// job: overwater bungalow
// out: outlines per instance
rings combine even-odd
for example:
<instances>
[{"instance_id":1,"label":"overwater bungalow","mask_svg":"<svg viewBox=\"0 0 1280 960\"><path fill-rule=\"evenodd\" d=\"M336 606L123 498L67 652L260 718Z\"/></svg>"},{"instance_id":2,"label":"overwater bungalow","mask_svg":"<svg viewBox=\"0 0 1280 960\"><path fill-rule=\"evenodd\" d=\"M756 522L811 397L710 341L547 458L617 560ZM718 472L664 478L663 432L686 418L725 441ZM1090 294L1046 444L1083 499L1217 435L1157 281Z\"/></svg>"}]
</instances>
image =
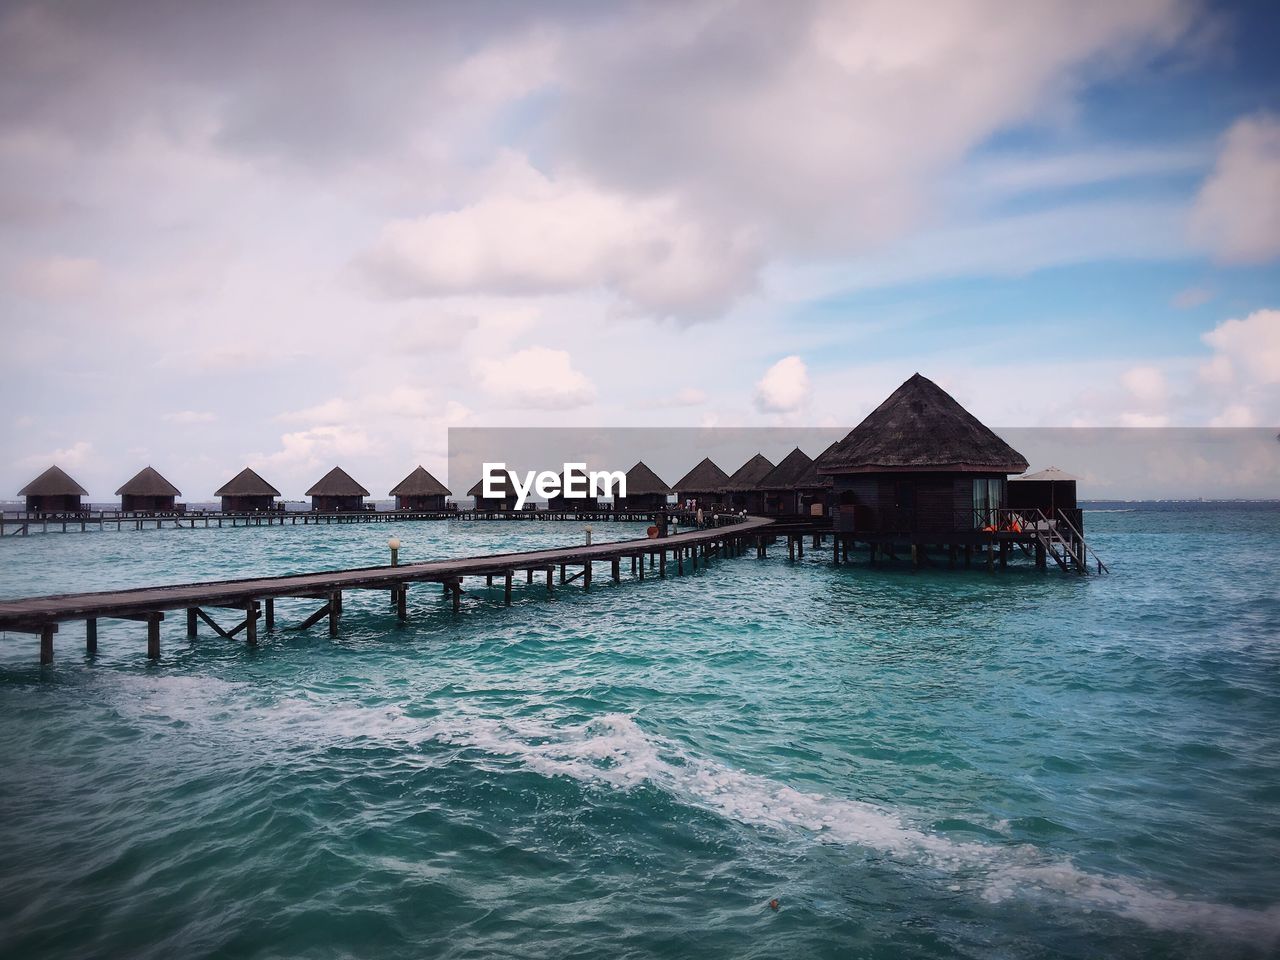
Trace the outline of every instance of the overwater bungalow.
<instances>
[{"instance_id":1,"label":"overwater bungalow","mask_svg":"<svg viewBox=\"0 0 1280 960\"><path fill-rule=\"evenodd\" d=\"M179 490L152 467L148 465L115 492L121 497L121 510L125 512L147 513L172 512L176 511L176 497L181 495Z\"/></svg>"},{"instance_id":2,"label":"overwater bungalow","mask_svg":"<svg viewBox=\"0 0 1280 960\"><path fill-rule=\"evenodd\" d=\"M708 508L721 504L724 498L724 489L729 479L728 475L709 458L705 458L674 485L678 501L682 504L686 501L695 501L697 507Z\"/></svg>"},{"instance_id":3,"label":"overwater bungalow","mask_svg":"<svg viewBox=\"0 0 1280 960\"><path fill-rule=\"evenodd\" d=\"M566 497L563 491L565 472L560 473L561 492L550 497L548 501L548 510L555 512L591 512L599 509L598 498L590 493L589 482L585 471L574 471L573 481L576 490L586 489L586 496L580 497Z\"/></svg>"},{"instance_id":4,"label":"overwater bungalow","mask_svg":"<svg viewBox=\"0 0 1280 960\"><path fill-rule=\"evenodd\" d=\"M389 495L395 497L396 509L402 511L429 512L440 512L446 510L446 498L451 494L450 490L446 487L423 467L419 465L405 478L390 491Z\"/></svg>"},{"instance_id":5,"label":"overwater bungalow","mask_svg":"<svg viewBox=\"0 0 1280 960\"><path fill-rule=\"evenodd\" d=\"M818 475L814 460L797 447L757 483L751 512L769 516L822 516L826 514L826 499L832 484L831 478Z\"/></svg>"},{"instance_id":6,"label":"overwater bungalow","mask_svg":"<svg viewBox=\"0 0 1280 960\"><path fill-rule=\"evenodd\" d=\"M517 510L518 497L509 471L505 476L495 481L493 487L502 495L495 497L483 497L484 481L483 477L468 491L468 495L474 499L475 509L479 511L501 511L508 512Z\"/></svg>"},{"instance_id":7,"label":"overwater bungalow","mask_svg":"<svg viewBox=\"0 0 1280 960\"><path fill-rule=\"evenodd\" d=\"M843 533L870 534L880 539L899 537L915 542L949 543L953 534L970 534L994 524L998 510L1007 504L1007 477L1027 470L1027 460L934 383L917 373L905 382L853 430L816 459L816 473L832 478L837 530Z\"/></svg>"},{"instance_id":8,"label":"overwater bungalow","mask_svg":"<svg viewBox=\"0 0 1280 960\"><path fill-rule=\"evenodd\" d=\"M756 492L756 486L760 480L774 468L774 464L760 452L749 459L729 477L724 487L724 499L728 506L739 510L758 511L761 503L760 498Z\"/></svg>"},{"instance_id":9,"label":"overwater bungalow","mask_svg":"<svg viewBox=\"0 0 1280 960\"><path fill-rule=\"evenodd\" d=\"M366 509L364 498L370 495L368 491L343 470L336 466L307 491L306 495L312 499L312 512L325 513L362 512Z\"/></svg>"},{"instance_id":10,"label":"overwater bungalow","mask_svg":"<svg viewBox=\"0 0 1280 960\"><path fill-rule=\"evenodd\" d=\"M657 511L665 507L673 490L642 461L636 463L626 474L626 496L615 499L615 509L621 511Z\"/></svg>"},{"instance_id":11,"label":"overwater bungalow","mask_svg":"<svg viewBox=\"0 0 1280 960\"><path fill-rule=\"evenodd\" d=\"M275 510L275 498L280 497L280 492L249 467L247 467L215 492L215 496L220 497L222 513L250 513L269 512Z\"/></svg>"},{"instance_id":12,"label":"overwater bungalow","mask_svg":"<svg viewBox=\"0 0 1280 960\"><path fill-rule=\"evenodd\" d=\"M82 510L82 498L88 495L85 489L60 468L54 464L20 490L18 495L25 498L26 512L57 513L76 513Z\"/></svg>"}]
</instances>

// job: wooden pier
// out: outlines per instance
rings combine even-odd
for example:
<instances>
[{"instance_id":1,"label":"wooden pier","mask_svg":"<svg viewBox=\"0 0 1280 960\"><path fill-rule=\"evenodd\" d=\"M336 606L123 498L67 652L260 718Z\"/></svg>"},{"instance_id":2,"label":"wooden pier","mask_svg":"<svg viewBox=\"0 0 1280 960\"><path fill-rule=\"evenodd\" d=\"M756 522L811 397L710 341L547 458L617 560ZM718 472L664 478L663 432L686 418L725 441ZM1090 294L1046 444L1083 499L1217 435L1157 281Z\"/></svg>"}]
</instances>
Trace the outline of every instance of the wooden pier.
<instances>
[{"instance_id":1,"label":"wooden pier","mask_svg":"<svg viewBox=\"0 0 1280 960\"><path fill-rule=\"evenodd\" d=\"M0 601L0 630L39 635L41 663L52 663L55 636L63 622L83 621L86 652L96 653L98 619L141 621L147 624L147 654L151 659L160 657L160 625L169 611L184 610L188 636L195 636L202 622L220 636L232 638L243 634L246 644L257 645L260 619L267 633L276 629L275 601L286 597L319 600L321 605L294 629L307 629L325 620L331 637L339 634L344 590L387 591L399 621L408 619L407 595L412 584L440 583L455 612L460 611L464 577L484 577L488 586L501 577L505 604L510 606L515 575L524 571L527 585L544 576L548 596L559 586L579 581L584 589L590 589L596 563L608 563L611 581L620 582L623 561L629 561L629 573L639 581L653 575L665 579L671 566L677 576L719 557L741 556L752 542L762 552L769 519L748 517L732 524L665 537L418 563L292 575L40 597ZM217 610L233 611L234 625L223 626L209 613Z\"/></svg>"},{"instance_id":2,"label":"wooden pier","mask_svg":"<svg viewBox=\"0 0 1280 960\"><path fill-rule=\"evenodd\" d=\"M655 522L655 511L594 510L589 512L540 510L505 511L465 509L440 511L411 511L405 510L334 512L299 511L267 511L248 513L208 512L149 512L93 511L66 513L11 511L0 514L0 536L23 536L35 533L62 532L82 532L94 530L195 529L297 525L319 525L451 520L468 521L493 520L528 521L576 521L586 523L621 522Z\"/></svg>"}]
</instances>

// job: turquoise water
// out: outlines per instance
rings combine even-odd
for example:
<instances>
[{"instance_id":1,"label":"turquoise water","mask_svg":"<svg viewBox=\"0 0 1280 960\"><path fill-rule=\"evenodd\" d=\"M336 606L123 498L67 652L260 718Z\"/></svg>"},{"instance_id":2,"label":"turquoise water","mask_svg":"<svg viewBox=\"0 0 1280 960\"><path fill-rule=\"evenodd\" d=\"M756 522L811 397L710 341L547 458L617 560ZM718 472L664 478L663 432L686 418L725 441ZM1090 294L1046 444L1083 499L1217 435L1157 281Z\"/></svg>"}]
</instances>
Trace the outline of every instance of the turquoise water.
<instances>
[{"instance_id":1,"label":"turquoise water","mask_svg":"<svg viewBox=\"0 0 1280 960\"><path fill-rule=\"evenodd\" d=\"M33 637L7 634L0 650L0 956L25 957L1096 957L1271 956L1280 940L1280 510L1088 514L1093 542L1114 573L1089 579L1017 568L1002 573L829 565L829 555L742 557L680 579L564 588L555 600L519 583L511 609L478 583L455 618L437 588L419 587L410 596L411 623L397 626L383 594L348 595L341 638L278 631L254 651L210 633L188 642L181 616L165 622L163 660L149 665L139 623L102 623L99 656L85 659L79 625L64 626L53 667L39 668ZM401 535L406 560L580 541L579 525L500 523L38 535L0 541L0 596L379 563L389 532ZM278 623L297 622L311 607L281 601ZM599 523L596 540L635 532Z\"/></svg>"}]
</instances>

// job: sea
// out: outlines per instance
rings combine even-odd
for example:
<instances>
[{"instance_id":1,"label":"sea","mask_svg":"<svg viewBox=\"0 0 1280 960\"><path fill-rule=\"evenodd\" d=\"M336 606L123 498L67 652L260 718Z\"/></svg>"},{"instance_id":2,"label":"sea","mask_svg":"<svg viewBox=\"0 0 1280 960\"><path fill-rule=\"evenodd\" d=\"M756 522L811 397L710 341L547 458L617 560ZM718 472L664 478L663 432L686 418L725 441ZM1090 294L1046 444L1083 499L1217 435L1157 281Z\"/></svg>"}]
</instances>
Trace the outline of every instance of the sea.
<instances>
[{"instance_id":1,"label":"sea","mask_svg":"<svg viewBox=\"0 0 1280 960\"><path fill-rule=\"evenodd\" d=\"M783 546L676 576L568 585L554 595L517 577L513 606L482 580L470 581L457 616L437 586L415 585L401 626L384 591L347 594L340 637L289 629L314 609L314 600L278 601L275 630L254 649L204 628L190 641L181 614L164 621L161 660L148 662L141 623L102 621L97 656L86 657L80 624L62 625L52 666L41 667L32 635L0 634L0 958L806 958L1277 957L1280 939L1280 504L1112 504L1089 508L1086 534L1111 573L1079 577L1016 558L1007 571L832 561L829 546L791 563ZM582 523L424 521L419 523L54 533L0 539L0 598L349 567L386 561L388 535L400 537L402 562L583 542ZM642 536L638 525L595 523L594 541Z\"/></svg>"}]
</instances>

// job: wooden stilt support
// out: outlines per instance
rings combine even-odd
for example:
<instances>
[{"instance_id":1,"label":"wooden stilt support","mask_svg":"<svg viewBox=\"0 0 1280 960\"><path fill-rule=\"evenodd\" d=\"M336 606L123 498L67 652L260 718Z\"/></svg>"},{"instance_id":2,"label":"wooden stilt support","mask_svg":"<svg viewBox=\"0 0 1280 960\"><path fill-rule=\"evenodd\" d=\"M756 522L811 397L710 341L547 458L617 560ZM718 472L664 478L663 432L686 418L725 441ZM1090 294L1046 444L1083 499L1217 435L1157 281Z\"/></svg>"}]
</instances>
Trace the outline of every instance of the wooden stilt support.
<instances>
[{"instance_id":1,"label":"wooden stilt support","mask_svg":"<svg viewBox=\"0 0 1280 960\"><path fill-rule=\"evenodd\" d=\"M274 598L269 598L265 600L265 628L267 632L274 632L275 624Z\"/></svg>"},{"instance_id":2,"label":"wooden stilt support","mask_svg":"<svg viewBox=\"0 0 1280 960\"><path fill-rule=\"evenodd\" d=\"M43 666L53 663L53 637L58 628L57 624L50 623L42 625L39 632L40 640L40 662Z\"/></svg>"},{"instance_id":3,"label":"wooden stilt support","mask_svg":"<svg viewBox=\"0 0 1280 960\"><path fill-rule=\"evenodd\" d=\"M803 535L797 536L797 555L798 559L803 559L804 555L804 539Z\"/></svg>"},{"instance_id":4,"label":"wooden stilt support","mask_svg":"<svg viewBox=\"0 0 1280 960\"><path fill-rule=\"evenodd\" d=\"M149 659L160 659L160 623L164 617L164 613L156 612L146 615L148 645L147 654Z\"/></svg>"},{"instance_id":5,"label":"wooden stilt support","mask_svg":"<svg viewBox=\"0 0 1280 960\"><path fill-rule=\"evenodd\" d=\"M666 578L666 549L664 548L658 553L659 565L659 578Z\"/></svg>"},{"instance_id":6,"label":"wooden stilt support","mask_svg":"<svg viewBox=\"0 0 1280 960\"><path fill-rule=\"evenodd\" d=\"M504 605L510 607L512 599L512 587L513 571L508 570L505 574L504 581Z\"/></svg>"},{"instance_id":7,"label":"wooden stilt support","mask_svg":"<svg viewBox=\"0 0 1280 960\"><path fill-rule=\"evenodd\" d=\"M1037 540L1035 544L1035 565L1037 569L1043 570L1047 569L1047 554L1043 540Z\"/></svg>"},{"instance_id":8,"label":"wooden stilt support","mask_svg":"<svg viewBox=\"0 0 1280 960\"><path fill-rule=\"evenodd\" d=\"M397 592L397 600L396 609L398 621L402 623L407 621L407 596L408 584L401 584Z\"/></svg>"},{"instance_id":9,"label":"wooden stilt support","mask_svg":"<svg viewBox=\"0 0 1280 960\"><path fill-rule=\"evenodd\" d=\"M611 560L611 572L613 583L620 583L620 558L616 557Z\"/></svg>"},{"instance_id":10,"label":"wooden stilt support","mask_svg":"<svg viewBox=\"0 0 1280 960\"><path fill-rule=\"evenodd\" d=\"M534 571L531 567L526 572L527 578L526 582L531 585L533 583Z\"/></svg>"},{"instance_id":11,"label":"wooden stilt support","mask_svg":"<svg viewBox=\"0 0 1280 960\"><path fill-rule=\"evenodd\" d=\"M257 622L259 615L259 605L258 601L252 600L246 603L245 608L246 619L245 622L245 636L246 644L250 646L257 646Z\"/></svg>"},{"instance_id":12,"label":"wooden stilt support","mask_svg":"<svg viewBox=\"0 0 1280 960\"><path fill-rule=\"evenodd\" d=\"M546 571L546 587L548 596L554 596L553 570L551 567L548 567Z\"/></svg>"},{"instance_id":13,"label":"wooden stilt support","mask_svg":"<svg viewBox=\"0 0 1280 960\"><path fill-rule=\"evenodd\" d=\"M339 623L341 615L341 591L336 591L330 594L328 605L328 628L330 637L337 637L339 632Z\"/></svg>"},{"instance_id":14,"label":"wooden stilt support","mask_svg":"<svg viewBox=\"0 0 1280 960\"><path fill-rule=\"evenodd\" d=\"M195 638L198 632L197 627L198 621L196 608L187 608L186 612L187 628L187 634L188 638Z\"/></svg>"},{"instance_id":15,"label":"wooden stilt support","mask_svg":"<svg viewBox=\"0 0 1280 960\"><path fill-rule=\"evenodd\" d=\"M455 614L460 612L462 591L461 581L454 581L452 585L452 609Z\"/></svg>"},{"instance_id":16,"label":"wooden stilt support","mask_svg":"<svg viewBox=\"0 0 1280 960\"><path fill-rule=\"evenodd\" d=\"M583 576L583 584L584 590L590 590L593 570L593 563L591 560L587 560L584 565Z\"/></svg>"},{"instance_id":17,"label":"wooden stilt support","mask_svg":"<svg viewBox=\"0 0 1280 960\"><path fill-rule=\"evenodd\" d=\"M970 567L972 562L972 544L965 544L963 548L963 558L965 567Z\"/></svg>"},{"instance_id":18,"label":"wooden stilt support","mask_svg":"<svg viewBox=\"0 0 1280 960\"><path fill-rule=\"evenodd\" d=\"M86 652L89 654L96 654L98 646L97 641L97 618L88 618L85 623Z\"/></svg>"}]
</instances>

